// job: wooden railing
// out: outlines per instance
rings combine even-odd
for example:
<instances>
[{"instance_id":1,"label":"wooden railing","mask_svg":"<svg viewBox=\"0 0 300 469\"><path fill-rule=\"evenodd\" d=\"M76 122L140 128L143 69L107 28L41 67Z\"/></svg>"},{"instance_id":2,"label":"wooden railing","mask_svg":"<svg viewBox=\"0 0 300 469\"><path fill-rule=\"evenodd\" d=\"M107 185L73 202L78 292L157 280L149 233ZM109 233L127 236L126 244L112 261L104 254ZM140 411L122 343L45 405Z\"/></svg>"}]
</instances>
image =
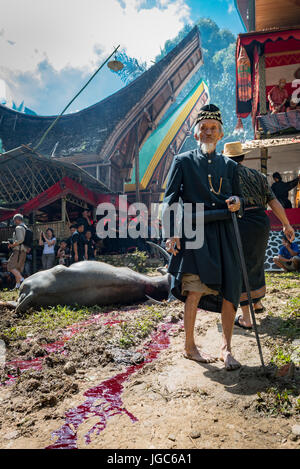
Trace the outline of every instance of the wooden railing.
<instances>
[{"instance_id":1,"label":"wooden railing","mask_svg":"<svg viewBox=\"0 0 300 469\"><path fill-rule=\"evenodd\" d=\"M47 228L52 228L54 232L56 239L59 240L64 239L69 237L71 233L70 234L69 226L67 223L60 221L56 222L49 222L44 224L42 223L36 223L34 228L32 224L27 226L33 231L35 240L38 240L40 235L40 231L46 232ZM0 227L0 242L5 241L12 238L14 230L13 226L9 227Z\"/></svg>"}]
</instances>

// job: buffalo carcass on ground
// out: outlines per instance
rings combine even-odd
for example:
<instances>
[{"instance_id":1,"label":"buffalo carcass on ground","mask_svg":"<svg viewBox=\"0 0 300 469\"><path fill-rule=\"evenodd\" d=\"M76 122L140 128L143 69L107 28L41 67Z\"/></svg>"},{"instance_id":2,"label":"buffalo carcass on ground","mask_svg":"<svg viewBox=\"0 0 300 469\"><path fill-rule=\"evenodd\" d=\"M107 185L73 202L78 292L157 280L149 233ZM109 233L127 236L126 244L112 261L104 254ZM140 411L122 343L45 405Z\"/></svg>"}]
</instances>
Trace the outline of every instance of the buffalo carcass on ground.
<instances>
[{"instance_id":1,"label":"buffalo carcass on ground","mask_svg":"<svg viewBox=\"0 0 300 469\"><path fill-rule=\"evenodd\" d=\"M116 267L103 262L93 261L82 261L67 267L59 265L47 270L36 273L26 279L20 287L19 296L16 305L16 312L23 313L32 307L47 306L54 306L59 304L88 306L118 304L130 304L147 300L161 301L169 298L170 284L170 276L167 272L163 275L149 276L138 273L127 267Z\"/></svg>"}]
</instances>

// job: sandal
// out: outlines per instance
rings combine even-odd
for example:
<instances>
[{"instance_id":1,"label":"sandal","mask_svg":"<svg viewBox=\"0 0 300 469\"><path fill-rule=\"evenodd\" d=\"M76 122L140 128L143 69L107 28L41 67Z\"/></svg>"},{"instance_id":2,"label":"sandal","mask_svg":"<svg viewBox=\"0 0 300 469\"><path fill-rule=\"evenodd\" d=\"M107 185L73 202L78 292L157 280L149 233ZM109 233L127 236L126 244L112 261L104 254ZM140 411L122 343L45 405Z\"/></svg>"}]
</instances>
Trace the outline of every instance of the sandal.
<instances>
[{"instance_id":1,"label":"sandal","mask_svg":"<svg viewBox=\"0 0 300 469\"><path fill-rule=\"evenodd\" d=\"M239 321L242 316L243 315L239 315L239 316L235 318L234 325L235 325L243 329L248 330L252 330L252 326L248 327L249 326L245 326L241 324L240 323Z\"/></svg>"}]
</instances>

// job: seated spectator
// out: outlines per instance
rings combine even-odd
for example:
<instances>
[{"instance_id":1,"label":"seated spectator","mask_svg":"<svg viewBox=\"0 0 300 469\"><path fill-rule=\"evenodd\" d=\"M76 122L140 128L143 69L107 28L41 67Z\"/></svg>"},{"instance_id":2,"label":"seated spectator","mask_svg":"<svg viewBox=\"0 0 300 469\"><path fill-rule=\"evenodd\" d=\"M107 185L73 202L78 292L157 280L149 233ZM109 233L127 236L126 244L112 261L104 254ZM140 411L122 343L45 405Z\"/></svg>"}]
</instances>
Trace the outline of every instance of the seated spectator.
<instances>
[{"instance_id":1,"label":"seated spectator","mask_svg":"<svg viewBox=\"0 0 300 469\"><path fill-rule=\"evenodd\" d=\"M68 247L67 242L66 240L62 240L60 243L60 244L59 248L57 252L58 264L61 265L69 266L70 260L70 250Z\"/></svg>"},{"instance_id":2,"label":"seated spectator","mask_svg":"<svg viewBox=\"0 0 300 469\"><path fill-rule=\"evenodd\" d=\"M79 224L81 225L78 225L77 229L73 234L71 240L71 262L73 265L73 263L82 261L87 258L87 246L86 239L84 236L84 224Z\"/></svg>"},{"instance_id":3,"label":"seated spectator","mask_svg":"<svg viewBox=\"0 0 300 469\"><path fill-rule=\"evenodd\" d=\"M270 91L268 95L268 99L270 104L270 110L272 114L275 113L285 112L286 108L286 102L288 98L288 93L285 87L286 85L286 81L283 77L281 80L280 78L278 85L275 85Z\"/></svg>"},{"instance_id":4,"label":"seated spectator","mask_svg":"<svg viewBox=\"0 0 300 469\"><path fill-rule=\"evenodd\" d=\"M12 290L15 286L15 279L14 275L10 272L0 272L0 289L7 289Z\"/></svg>"},{"instance_id":5,"label":"seated spectator","mask_svg":"<svg viewBox=\"0 0 300 469\"><path fill-rule=\"evenodd\" d=\"M96 253L97 249L96 248L96 244L92 237L92 233L91 230L87 230L85 234L87 249L87 260L95 260Z\"/></svg>"},{"instance_id":6,"label":"seated spectator","mask_svg":"<svg viewBox=\"0 0 300 469\"><path fill-rule=\"evenodd\" d=\"M42 256L42 262L43 270L47 270L51 268L55 265L55 248L56 240L53 229L52 228L48 228L44 234L44 232L40 232L39 244L40 246L44 246Z\"/></svg>"},{"instance_id":7,"label":"seated spectator","mask_svg":"<svg viewBox=\"0 0 300 469\"><path fill-rule=\"evenodd\" d=\"M300 176L292 180L287 182L283 182L281 176L279 172L275 172L274 174L273 172L273 178L274 182L271 187L276 197L281 204L285 209L290 208L292 208L292 205L288 197L288 192L297 186L300 180Z\"/></svg>"},{"instance_id":8,"label":"seated spectator","mask_svg":"<svg viewBox=\"0 0 300 469\"><path fill-rule=\"evenodd\" d=\"M289 242L284 235L282 238L282 245L279 251L279 255L274 257L273 260L276 265L282 269L287 272L292 271L296 271L300 269L300 250L297 242Z\"/></svg>"}]
</instances>

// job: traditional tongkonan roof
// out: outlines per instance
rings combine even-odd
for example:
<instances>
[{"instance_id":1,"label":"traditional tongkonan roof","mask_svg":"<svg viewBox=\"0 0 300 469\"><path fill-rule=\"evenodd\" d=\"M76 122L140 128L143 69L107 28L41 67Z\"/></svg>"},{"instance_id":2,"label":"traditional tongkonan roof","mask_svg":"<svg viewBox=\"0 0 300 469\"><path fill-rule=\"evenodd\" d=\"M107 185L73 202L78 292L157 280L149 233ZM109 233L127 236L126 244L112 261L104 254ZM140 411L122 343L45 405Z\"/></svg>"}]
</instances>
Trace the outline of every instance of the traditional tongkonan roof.
<instances>
[{"instance_id":1,"label":"traditional tongkonan roof","mask_svg":"<svg viewBox=\"0 0 300 469\"><path fill-rule=\"evenodd\" d=\"M58 157L74 155L73 162L80 162L82 156L98 154L98 161L108 160L114 153L120 156L124 151L127 158L121 157L121 160L127 160L129 133L138 124L138 134L139 146L142 144L158 121L190 77L202 63L202 56L198 29L196 26L173 50L134 81L109 97L79 112L62 116L38 149L41 154ZM10 150L23 144L29 144L34 149L43 134L56 117L31 116L0 106L0 137L6 151Z\"/></svg>"},{"instance_id":2,"label":"traditional tongkonan roof","mask_svg":"<svg viewBox=\"0 0 300 469\"><path fill-rule=\"evenodd\" d=\"M27 146L24 145L20 147L0 155L0 199L2 207L16 207L26 203L47 190L55 184L61 181L66 177L75 182L87 188L94 193L112 193L104 184L91 176L83 170L75 165L42 157Z\"/></svg>"},{"instance_id":3,"label":"traditional tongkonan roof","mask_svg":"<svg viewBox=\"0 0 300 469\"><path fill-rule=\"evenodd\" d=\"M209 101L209 93L206 85L201 79L193 88L177 107L164 119L160 123L147 140L140 151L139 173L141 190L149 189L152 183L159 189L161 189L169 170L174 155L179 153L196 120L199 110ZM135 170L133 172L131 183L125 185L125 190L129 192L136 190L135 179Z\"/></svg>"}]
</instances>

